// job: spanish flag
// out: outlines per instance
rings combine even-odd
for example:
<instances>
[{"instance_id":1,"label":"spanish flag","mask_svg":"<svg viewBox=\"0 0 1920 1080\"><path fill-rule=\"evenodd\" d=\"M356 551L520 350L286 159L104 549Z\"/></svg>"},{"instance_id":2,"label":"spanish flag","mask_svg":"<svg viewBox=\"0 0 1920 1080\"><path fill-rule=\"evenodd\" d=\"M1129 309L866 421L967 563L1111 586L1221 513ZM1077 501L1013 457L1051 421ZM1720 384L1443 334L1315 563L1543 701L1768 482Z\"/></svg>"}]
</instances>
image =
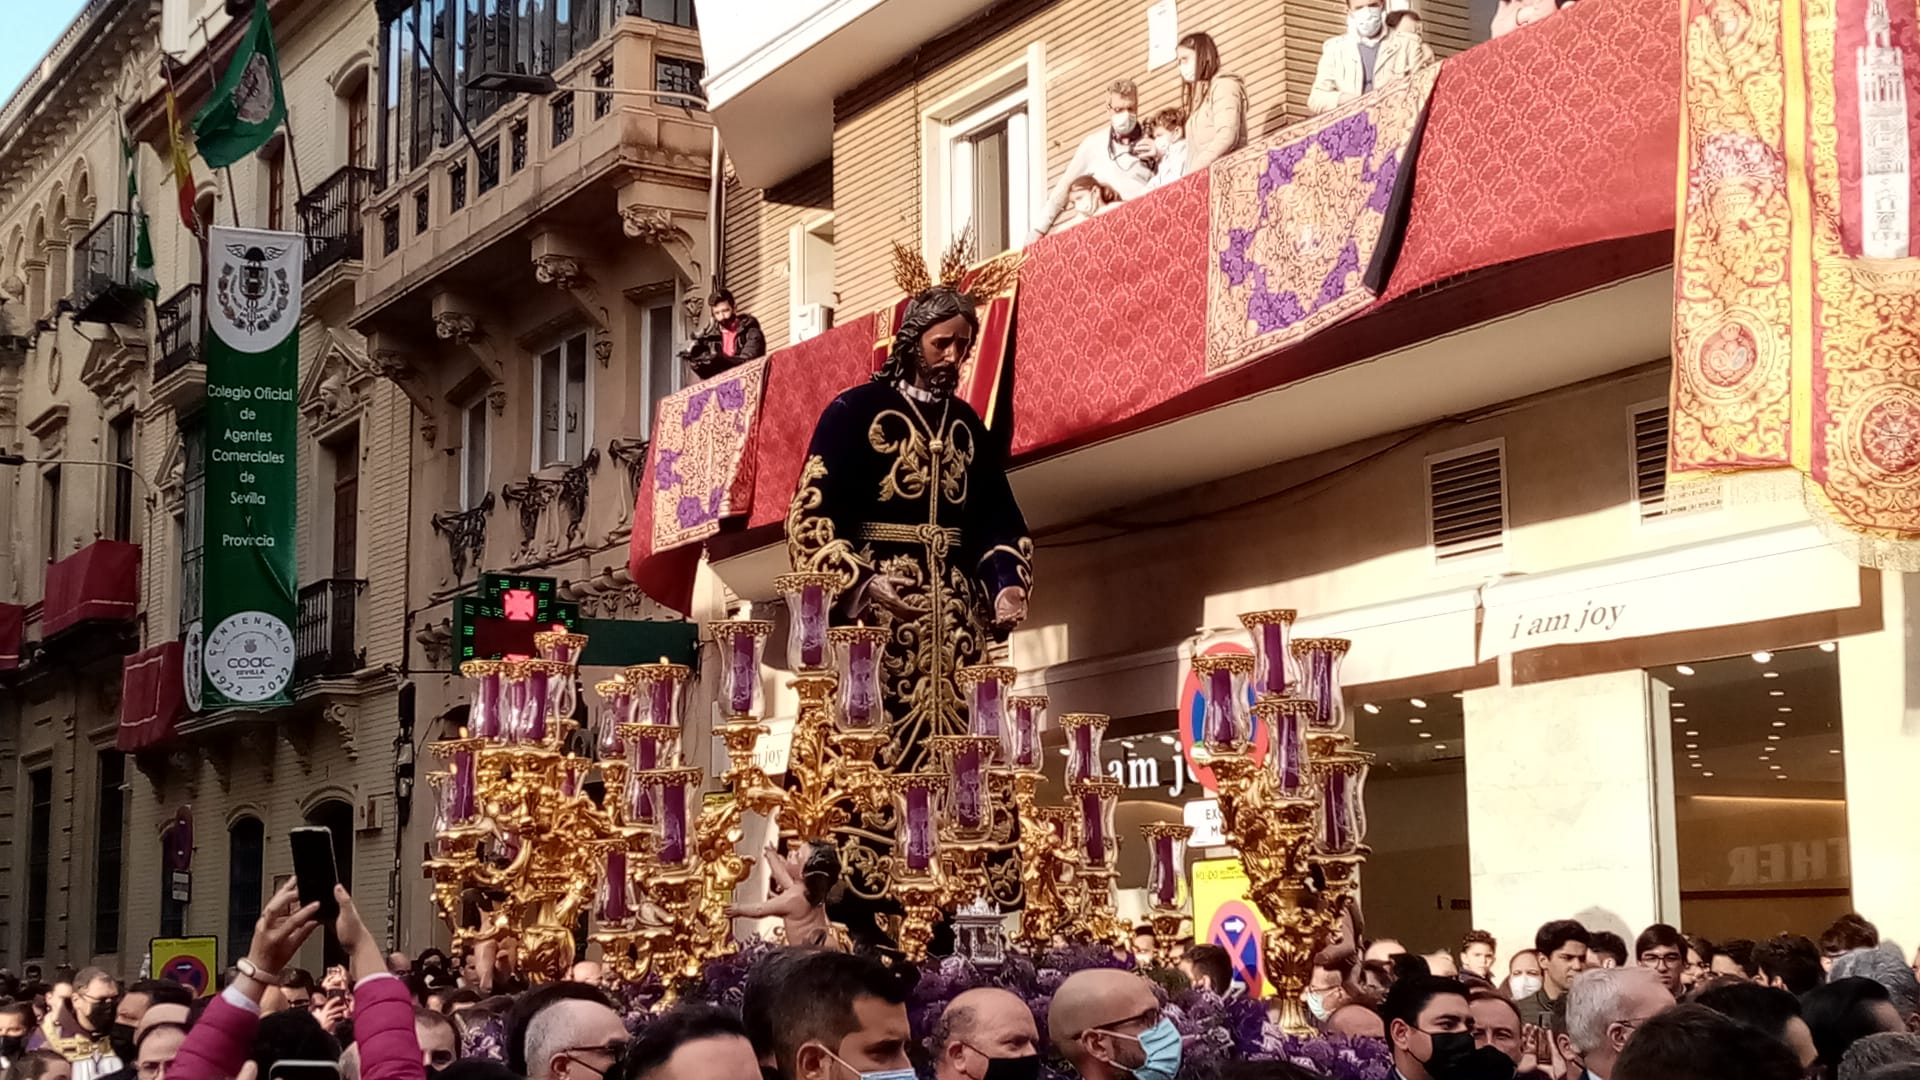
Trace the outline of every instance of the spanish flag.
<instances>
[{"instance_id":1,"label":"spanish flag","mask_svg":"<svg viewBox=\"0 0 1920 1080\"><path fill-rule=\"evenodd\" d=\"M196 211L197 191L183 130L179 122L174 92L170 76L165 97L168 122L168 133L171 165L176 184L179 214L185 227L195 236L202 236L203 230Z\"/></svg>"}]
</instances>

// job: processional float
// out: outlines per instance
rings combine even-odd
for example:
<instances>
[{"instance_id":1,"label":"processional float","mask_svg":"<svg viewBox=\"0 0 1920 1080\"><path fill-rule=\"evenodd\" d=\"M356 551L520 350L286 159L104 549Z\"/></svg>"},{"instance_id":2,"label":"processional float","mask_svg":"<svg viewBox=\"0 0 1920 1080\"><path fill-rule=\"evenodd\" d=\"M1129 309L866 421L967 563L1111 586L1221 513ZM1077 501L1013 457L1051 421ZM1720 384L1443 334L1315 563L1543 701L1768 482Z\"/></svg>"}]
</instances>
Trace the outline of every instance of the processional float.
<instances>
[{"instance_id":1,"label":"processional float","mask_svg":"<svg viewBox=\"0 0 1920 1080\"><path fill-rule=\"evenodd\" d=\"M688 765L684 747L693 680L689 667L665 662L636 665L594 686L598 701L578 754L578 662L586 638L557 631L536 636L537 658L465 662L472 704L462 737L432 744L445 769L428 777L437 795L432 872L435 902L459 946L512 939L528 977L541 981L565 977L581 922L588 914L609 968L625 979L683 980L739 946L726 910L754 861L737 850L746 812L774 818L788 840L838 845L847 858L885 858L889 896L902 911L894 937L908 959L924 960L938 923L952 918L961 949L980 964L998 963L1008 946L992 874L1016 875L1021 902L1013 944L1036 954L1059 938L1125 947L1130 933L1117 911L1115 804L1121 787L1101 761L1108 716L1068 712L1055 719L1065 747L1065 802L1042 802L1048 698L1014 693L1016 669L995 663L960 667L955 678L965 698L966 732L930 737L924 759L938 768L896 769L881 681L888 630L828 624L838 582L833 574L795 573L776 579L789 613L787 652L800 705L783 783L759 767L755 754L769 731L761 673L774 622L741 618L707 624L716 734L726 746L727 770L716 778ZM1266 963L1285 1030L1309 1031L1300 1003L1315 953L1330 940L1355 892L1366 850L1363 787L1372 755L1355 749L1338 679L1347 640L1293 637L1294 610L1243 614L1252 652L1202 654L1192 660L1204 708L1194 756L1215 775L1225 838L1243 860L1252 900L1266 918ZM1179 823L1144 824L1150 921L1161 937L1176 938L1189 911L1183 854L1192 829ZM596 772L603 795L589 793Z\"/></svg>"}]
</instances>

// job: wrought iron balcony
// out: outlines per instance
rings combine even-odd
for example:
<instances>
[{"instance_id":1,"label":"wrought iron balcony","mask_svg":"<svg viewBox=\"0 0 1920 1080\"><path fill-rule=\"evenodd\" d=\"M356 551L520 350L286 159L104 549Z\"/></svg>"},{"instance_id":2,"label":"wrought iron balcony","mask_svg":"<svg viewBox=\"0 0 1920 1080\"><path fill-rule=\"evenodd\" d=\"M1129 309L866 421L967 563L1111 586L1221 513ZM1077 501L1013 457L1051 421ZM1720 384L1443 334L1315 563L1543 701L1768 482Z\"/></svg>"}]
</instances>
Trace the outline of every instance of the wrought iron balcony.
<instances>
[{"instance_id":1,"label":"wrought iron balcony","mask_svg":"<svg viewBox=\"0 0 1920 1080\"><path fill-rule=\"evenodd\" d=\"M201 286L187 285L156 307L156 335L159 357L154 369L154 378L157 382L190 363L203 363L202 345L204 324Z\"/></svg>"},{"instance_id":2,"label":"wrought iron balcony","mask_svg":"<svg viewBox=\"0 0 1920 1080\"><path fill-rule=\"evenodd\" d=\"M107 214L74 248L71 300L76 320L84 322L137 322L144 298L133 280L133 262L135 247L134 218L126 211L114 211Z\"/></svg>"},{"instance_id":3,"label":"wrought iron balcony","mask_svg":"<svg viewBox=\"0 0 1920 1080\"><path fill-rule=\"evenodd\" d=\"M299 591L294 676L297 681L348 674L364 666L364 650L357 643L357 600L367 583L362 579L326 579L305 586Z\"/></svg>"},{"instance_id":4,"label":"wrought iron balcony","mask_svg":"<svg viewBox=\"0 0 1920 1080\"><path fill-rule=\"evenodd\" d=\"M309 281L331 267L344 261L359 261L364 257L362 211L374 188L376 172L365 167L345 166L329 176L299 200L298 207L307 235L305 276Z\"/></svg>"}]
</instances>

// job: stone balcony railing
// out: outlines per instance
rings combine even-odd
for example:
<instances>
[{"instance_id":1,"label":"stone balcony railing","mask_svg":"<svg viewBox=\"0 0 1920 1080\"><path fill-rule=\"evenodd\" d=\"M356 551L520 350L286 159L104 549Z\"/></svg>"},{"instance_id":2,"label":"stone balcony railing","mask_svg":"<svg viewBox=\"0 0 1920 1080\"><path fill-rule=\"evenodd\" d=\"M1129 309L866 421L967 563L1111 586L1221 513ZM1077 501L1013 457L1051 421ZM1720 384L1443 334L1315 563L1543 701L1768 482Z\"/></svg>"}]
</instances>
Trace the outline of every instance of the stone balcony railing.
<instances>
[{"instance_id":1,"label":"stone balcony railing","mask_svg":"<svg viewBox=\"0 0 1920 1080\"><path fill-rule=\"evenodd\" d=\"M713 132L704 112L661 99L594 93L579 89L544 98L512 98L471 127L472 141L460 136L368 199L364 210L365 264L357 295L363 310L377 306L518 231L533 217L604 180L624 185L629 177L613 175L619 166L685 174L696 206L702 206ZM700 62L697 32L628 16L553 74L559 86L602 86L649 90L680 81L674 73ZM627 207L615 191L605 207L609 222Z\"/></svg>"}]
</instances>

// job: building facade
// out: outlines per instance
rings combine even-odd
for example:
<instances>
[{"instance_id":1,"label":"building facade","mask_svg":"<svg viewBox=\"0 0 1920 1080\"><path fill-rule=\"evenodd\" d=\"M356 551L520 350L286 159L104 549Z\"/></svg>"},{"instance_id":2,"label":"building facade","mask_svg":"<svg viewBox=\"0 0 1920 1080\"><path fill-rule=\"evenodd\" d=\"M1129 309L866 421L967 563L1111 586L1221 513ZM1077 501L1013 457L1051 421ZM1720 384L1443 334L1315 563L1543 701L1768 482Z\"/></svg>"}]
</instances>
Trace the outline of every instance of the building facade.
<instances>
[{"instance_id":1,"label":"building facade","mask_svg":"<svg viewBox=\"0 0 1920 1080\"><path fill-rule=\"evenodd\" d=\"M738 0L709 13L707 85L730 159L724 278L780 347L895 303L888 253L897 241L934 259L961 226L1026 251L1015 363L1015 488L1037 539L1032 613L1009 648L1024 688L1050 694L1053 710L1109 713L1109 771L1127 787L1117 827L1179 819L1200 827L1192 861L1228 854L1207 836L1211 794L1190 760L1193 655L1235 641L1240 611L1298 608L1300 632L1352 640L1342 679L1361 745L1379 754L1369 787L1368 926L1426 952L1485 927L1513 952L1548 918L1580 917L1630 938L1656 920L1715 938L1817 930L1855 908L1901 938L1911 883L1891 821L1890 777L1920 759L1910 727L1908 576L1860 569L1828 546L1793 491L1774 501L1732 500L1713 482L1668 485L1666 462L1672 279L1658 212L1580 252L1585 267L1480 259L1358 319L1329 346L1296 346L1198 389L1142 390L1124 369L1168 370L1155 356L1122 352L1091 366L1027 352L1030 341L1091 351L1168 341L1131 323L1178 320L1177 305L1205 302L1205 230L1206 200L1168 190L1036 242L1021 238L1081 138L1105 124L1104 87L1120 76L1141 84L1143 113L1176 101L1167 41L1203 29L1219 42L1223 71L1245 76L1253 138L1301 120L1320 40L1340 31L1335 6L1214 3L1163 5L1106 0L774 5ZM1465 56L1446 92L1498 73L1504 57L1579 54L1589 28L1564 15ZM767 604L782 538L770 527L709 546L713 571L734 596ZM1442 58L1485 39L1490 12L1425 4L1426 35ZM1152 295L1063 253L1138 259L1166 289ZM1021 378L1059 389L1064 375L1123 384L1112 399L1020 393ZM1079 336L1031 333L1036 309L1070 319ZM1121 881L1146 880L1138 844L1122 848ZM1615 3L1607 34L1638 25L1638 4ZM1584 94L1575 63L1539 89ZM1575 197L1633 200L1625 185ZM1185 269L1165 269L1169 249L1196 256ZM1060 294L1076 295L1093 316L1061 310ZM1562 35L1535 53L1524 35Z\"/></svg>"}]
</instances>

